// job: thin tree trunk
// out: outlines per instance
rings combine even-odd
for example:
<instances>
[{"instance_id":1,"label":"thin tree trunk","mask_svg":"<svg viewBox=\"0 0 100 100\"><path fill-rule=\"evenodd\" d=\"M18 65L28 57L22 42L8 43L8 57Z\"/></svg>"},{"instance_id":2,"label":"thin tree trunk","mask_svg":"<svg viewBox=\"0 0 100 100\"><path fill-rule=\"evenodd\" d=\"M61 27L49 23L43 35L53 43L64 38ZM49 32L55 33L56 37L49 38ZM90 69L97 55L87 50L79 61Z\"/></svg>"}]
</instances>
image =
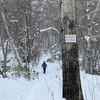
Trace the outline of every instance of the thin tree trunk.
<instances>
[{"instance_id":1,"label":"thin tree trunk","mask_svg":"<svg viewBox=\"0 0 100 100\"><path fill-rule=\"evenodd\" d=\"M7 53L8 41L6 44L6 48L4 50L4 38L1 37L1 44L4 57L4 62L3 71L6 78L6 69L7 57Z\"/></svg>"},{"instance_id":2,"label":"thin tree trunk","mask_svg":"<svg viewBox=\"0 0 100 100\"><path fill-rule=\"evenodd\" d=\"M86 73L91 73L91 39L90 39L88 40L87 41L87 56L85 69ZM91 30L89 25L87 31L88 32L88 36L91 37ZM90 9L89 5L90 7L90 4L88 0L87 3L87 8L88 14L90 10ZM87 21L91 20L90 19L90 15L89 13L87 16Z\"/></svg>"},{"instance_id":3,"label":"thin tree trunk","mask_svg":"<svg viewBox=\"0 0 100 100\"><path fill-rule=\"evenodd\" d=\"M1 70L0 71L0 75L1 73L4 79L5 77L5 76Z\"/></svg>"},{"instance_id":4,"label":"thin tree trunk","mask_svg":"<svg viewBox=\"0 0 100 100\"><path fill-rule=\"evenodd\" d=\"M13 52L18 63L20 68L22 67L22 65L20 61L16 52L12 38L10 35L9 30L5 16L4 12L3 11L3 4L4 3L0 2L0 6L2 18L3 19L5 28L9 39L9 41L11 45Z\"/></svg>"}]
</instances>

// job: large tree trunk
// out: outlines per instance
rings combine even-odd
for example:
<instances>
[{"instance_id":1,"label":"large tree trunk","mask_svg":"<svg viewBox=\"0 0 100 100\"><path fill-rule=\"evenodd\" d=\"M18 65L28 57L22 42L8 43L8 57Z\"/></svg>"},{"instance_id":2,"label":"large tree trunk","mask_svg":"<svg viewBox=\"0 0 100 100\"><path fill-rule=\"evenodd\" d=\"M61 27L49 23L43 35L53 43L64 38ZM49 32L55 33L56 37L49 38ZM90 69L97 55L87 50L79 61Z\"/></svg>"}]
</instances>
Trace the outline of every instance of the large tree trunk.
<instances>
[{"instance_id":1,"label":"large tree trunk","mask_svg":"<svg viewBox=\"0 0 100 100\"><path fill-rule=\"evenodd\" d=\"M22 65L19 59L15 49L12 37L10 35L9 30L5 16L3 9L3 4L0 0L0 5L2 20L3 18L5 28L9 39L9 41L11 45L13 52L18 63L20 68L22 67Z\"/></svg>"},{"instance_id":2,"label":"large tree trunk","mask_svg":"<svg viewBox=\"0 0 100 100\"><path fill-rule=\"evenodd\" d=\"M65 42L65 35L76 35L76 33L74 29L75 29L75 4L74 0L62 0L61 9L61 14L62 30L61 28L62 34L63 43L62 46L62 55L63 71L63 97L67 99L68 100L83 100L82 92L81 88L80 77L79 68L78 53L78 47L77 42L72 43L70 42Z\"/></svg>"}]
</instances>

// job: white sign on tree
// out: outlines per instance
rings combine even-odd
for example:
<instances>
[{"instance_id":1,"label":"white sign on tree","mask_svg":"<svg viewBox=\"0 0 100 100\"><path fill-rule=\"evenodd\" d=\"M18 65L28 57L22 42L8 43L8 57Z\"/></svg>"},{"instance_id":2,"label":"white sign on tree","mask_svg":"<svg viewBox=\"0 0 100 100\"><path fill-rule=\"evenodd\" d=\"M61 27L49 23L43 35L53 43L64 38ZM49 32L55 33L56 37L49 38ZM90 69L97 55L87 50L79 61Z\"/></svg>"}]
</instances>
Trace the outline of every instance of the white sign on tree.
<instances>
[{"instance_id":1,"label":"white sign on tree","mask_svg":"<svg viewBox=\"0 0 100 100\"><path fill-rule=\"evenodd\" d=\"M72 43L76 42L76 35L65 35L65 42L70 43L71 42Z\"/></svg>"}]
</instances>

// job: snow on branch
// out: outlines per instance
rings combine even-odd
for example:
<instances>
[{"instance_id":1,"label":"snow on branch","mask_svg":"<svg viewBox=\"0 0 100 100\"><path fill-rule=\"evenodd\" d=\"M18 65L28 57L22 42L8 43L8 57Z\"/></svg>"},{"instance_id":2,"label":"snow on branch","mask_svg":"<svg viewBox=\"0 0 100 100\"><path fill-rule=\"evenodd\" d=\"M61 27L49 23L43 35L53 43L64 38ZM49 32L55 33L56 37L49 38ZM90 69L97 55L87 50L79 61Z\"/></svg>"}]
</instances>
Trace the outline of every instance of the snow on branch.
<instances>
[{"instance_id":1,"label":"snow on branch","mask_svg":"<svg viewBox=\"0 0 100 100\"><path fill-rule=\"evenodd\" d=\"M97 39L96 38L92 36L93 37L87 36L85 36L85 40L89 41L90 38L92 41L97 41Z\"/></svg>"},{"instance_id":2,"label":"snow on branch","mask_svg":"<svg viewBox=\"0 0 100 100\"><path fill-rule=\"evenodd\" d=\"M90 38L90 36L85 36L85 38L88 42Z\"/></svg>"},{"instance_id":3,"label":"snow on branch","mask_svg":"<svg viewBox=\"0 0 100 100\"><path fill-rule=\"evenodd\" d=\"M53 30L57 32L58 33L60 33L57 29L53 27L48 27L50 28L40 29L41 30L37 29L37 33L35 35L34 33L33 39L36 39L34 38L42 32L48 31L49 30Z\"/></svg>"},{"instance_id":4,"label":"snow on branch","mask_svg":"<svg viewBox=\"0 0 100 100\"><path fill-rule=\"evenodd\" d=\"M57 43L53 45L50 49L52 49L58 45Z\"/></svg>"},{"instance_id":5,"label":"snow on branch","mask_svg":"<svg viewBox=\"0 0 100 100\"><path fill-rule=\"evenodd\" d=\"M11 20L8 22L12 22L12 23L16 22L16 23L20 21L16 20Z\"/></svg>"},{"instance_id":6,"label":"snow on branch","mask_svg":"<svg viewBox=\"0 0 100 100\"><path fill-rule=\"evenodd\" d=\"M44 32L52 29L53 30L57 32L58 33L60 33L57 29L53 27L49 27L49 28L39 30L41 31L39 32Z\"/></svg>"}]
</instances>

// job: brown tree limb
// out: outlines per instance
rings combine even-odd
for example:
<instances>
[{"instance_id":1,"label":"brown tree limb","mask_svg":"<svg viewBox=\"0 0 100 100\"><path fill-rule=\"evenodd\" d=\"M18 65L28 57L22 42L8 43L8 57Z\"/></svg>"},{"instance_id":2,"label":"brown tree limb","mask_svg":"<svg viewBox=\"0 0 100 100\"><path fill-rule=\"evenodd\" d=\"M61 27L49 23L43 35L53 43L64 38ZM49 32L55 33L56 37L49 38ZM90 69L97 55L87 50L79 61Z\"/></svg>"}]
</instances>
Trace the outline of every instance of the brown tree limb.
<instances>
[{"instance_id":1,"label":"brown tree limb","mask_svg":"<svg viewBox=\"0 0 100 100\"><path fill-rule=\"evenodd\" d=\"M5 77L2 71L0 69L0 73L3 77L4 79Z\"/></svg>"}]
</instances>

